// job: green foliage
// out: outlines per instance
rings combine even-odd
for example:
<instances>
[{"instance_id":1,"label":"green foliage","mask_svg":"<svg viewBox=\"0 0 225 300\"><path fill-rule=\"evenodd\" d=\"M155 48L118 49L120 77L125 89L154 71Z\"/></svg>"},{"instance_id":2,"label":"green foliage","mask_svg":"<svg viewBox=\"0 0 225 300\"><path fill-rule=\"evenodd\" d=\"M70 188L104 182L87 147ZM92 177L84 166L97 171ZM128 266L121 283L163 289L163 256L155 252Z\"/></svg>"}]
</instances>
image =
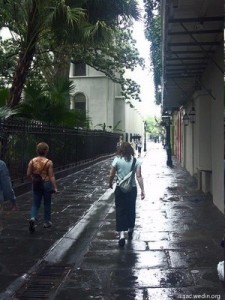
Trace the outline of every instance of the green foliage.
<instances>
[{"instance_id":1,"label":"green foliage","mask_svg":"<svg viewBox=\"0 0 225 300\"><path fill-rule=\"evenodd\" d=\"M146 14L145 15L145 35L147 39L151 42L150 50L150 54L152 62L154 74L154 78L155 94L156 104L160 104L161 102L161 78L162 74L161 47L162 36L161 35L161 20L159 12L160 1L156 0L144 0L145 10Z\"/></svg>"},{"instance_id":2,"label":"green foliage","mask_svg":"<svg viewBox=\"0 0 225 300\"><path fill-rule=\"evenodd\" d=\"M0 105L1 107L6 105L6 102L9 94L9 90L7 88L3 87L1 88L0 89Z\"/></svg>"},{"instance_id":3,"label":"green foliage","mask_svg":"<svg viewBox=\"0 0 225 300\"><path fill-rule=\"evenodd\" d=\"M147 125L147 130L146 130L149 134L150 132L151 137L153 137L153 138L158 136L162 136L163 134L163 130L164 130L160 123L161 119L160 118L152 117L148 117L146 121Z\"/></svg>"},{"instance_id":4,"label":"green foliage","mask_svg":"<svg viewBox=\"0 0 225 300\"><path fill-rule=\"evenodd\" d=\"M51 124L68 126L73 127L89 127L89 121L85 114L79 111L74 110L70 110L69 103L69 94L73 91L74 87L72 81L62 80L55 80L52 85L46 86L40 83L35 82L30 82L25 89L25 94L24 101L20 104L19 109L20 113L20 117L45 122Z\"/></svg>"},{"instance_id":5,"label":"green foliage","mask_svg":"<svg viewBox=\"0 0 225 300\"><path fill-rule=\"evenodd\" d=\"M8 118L14 115L18 114L18 110L16 109L12 109L7 106L6 103L9 94L9 90L6 88L0 88L0 118Z\"/></svg>"},{"instance_id":6,"label":"green foliage","mask_svg":"<svg viewBox=\"0 0 225 300\"><path fill-rule=\"evenodd\" d=\"M0 107L0 118L5 118L5 119L17 114L18 113L16 109L12 109L6 106L2 106L4 107Z\"/></svg>"},{"instance_id":7,"label":"green foliage","mask_svg":"<svg viewBox=\"0 0 225 300\"><path fill-rule=\"evenodd\" d=\"M137 65L144 67L144 60L140 57L137 49L135 45L135 41L132 36L131 23L123 21L118 29L114 33L114 42L110 46L108 45L99 46L98 48L92 47L93 48L88 48L80 46L78 50L75 46L72 58L72 62L81 61L81 60L97 70L102 72L111 79L115 82L120 84L122 89L122 95L126 99L132 99L136 100L141 101L139 96L140 92L140 87L137 83L130 79L124 77L125 70L128 69L133 71Z\"/></svg>"},{"instance_id":8,"label":"green foliage","mask_svg":"<svg viewBox=\"0 0 225 300\"><path fill-rule=\"evenodd\" d=\"M0 39L0 87L3 87L12 83L13 73L14 70L16 65L16 62L18 58L18 49L19 45L18 44L15 40L11 39L3 40L1 36Z\"/></svg>"},{"instance_id":9,"label":"green foliage","mask_svg":"<svg viewBox=\"0 0 225 300\"><path fill-rule=\"evenodd\" d=\"M55 77L67 74L67 79L71 55L75 61L78 57L95 68L102 71L113 80L121 84L124 92L124 96L138 99L139 90L139 86L132 81L124 79L122 68L132 68L141 63L138 53L131 38L128 28L131 19L138 19L140 15L137 6L137 0L82 0L78 1L50 0L43 1L27 0L17 2L10 0L0 0L1 11L0 14L0 28L6 26L15 33L13 42L16 46L10 50L8 57L12 58L11 70L5 67L1 69L7 71L5 77L11 85L9 105L13 107L17 105L21 100L22 89L26 84L27 78L32 79L50 81L52 76ZM8 46L1 43L0 48L0 52L9 52ZM5 55L3 65L7 66L7 60ZM96 53L100 53L99 59L95 59ZM121 24L126 24L121 29L119 29ZM103 61L99 60L102 53Z\"/></svg>"},{"instance_id":10,"label":"green foliage","mask_svg":"<svg viewBox=\"0 0 225 300\"><path fill-rule=\"evenodd\" d=\"M102 123L95 125L95 128L98 127L102 128L100 129L104 131L120 132L124 132L125 131L118 128L121 122L122 121L118 121L114 127L110 126L112 125L106 126L106 125L104 122L102 125Z\"/></svg>"}]
</instances>

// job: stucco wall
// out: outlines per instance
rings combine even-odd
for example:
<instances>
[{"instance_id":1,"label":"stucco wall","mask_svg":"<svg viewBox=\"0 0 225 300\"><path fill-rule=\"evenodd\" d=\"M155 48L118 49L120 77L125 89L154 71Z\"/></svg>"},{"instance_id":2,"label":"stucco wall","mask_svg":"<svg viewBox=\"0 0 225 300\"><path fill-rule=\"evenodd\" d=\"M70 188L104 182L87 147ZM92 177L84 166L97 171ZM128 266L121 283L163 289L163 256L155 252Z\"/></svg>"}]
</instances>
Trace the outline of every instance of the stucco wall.
<instances>
[{"instance_id":1,"label":"stucco wall","mask_svg":"<svg viewBox=\"0 0 225 300\"><path fill-rule=\"evenodd\" d=\"M212 101L208 94L204 91L200 91L196 96L196 135L197 139L196 142L198 142L198 147L199 151L195 154L197 154L198 164L198 168L202 170L212 170L212 166L211 143L211 101Z\"/></svg>"},{"instance_id":2,"label":"stucco wall","mask_svg":"<svg viewBox=\"0 0 225 300\"><path fill-rule=\"evenodd\" d=\"M128 140L130 140L130 134L136 134L140 134L143 138L144 134L144 129L143 120L140 114L135 107L131 107L130 104L126 104L127 101L121 96L121 86L113 82L102 73L86 65L86 76L72 76L72 71L70 73L70 79L74 81L75 86L75 90L74 95L77 93L83 93L86 98L86 107L87 113L91 120L91 128L101 129L103 127L95 125L106 123L106 126L110 126L114 129L117 124L117 128L116 132L125 134L125 132L129 134ZM105 127L109 130L111 130L108 127Z\"/></svg>"},{"instance_id":3,"label":"stucco wall","mask_svg":"<svg viewBox=\"0 0 225 300\"><path fill-rule=\"evenodd\" d=\"M144 127L142 118L140 114L137 109L134 108L136 107L131 106L129 102L127 102L125 108L125 113L126 123L125 125L126 131L129 135L130 137L130 134L138 134L142 136L143 138L143 129Z\"/></svg>"},{"instance_id":4,"label":"stucco wall","mask_svg":"<svg viewBox=\"0 0 225 300\"><path fill-rule=\"evenodd\" d=\"M113 103L114 95L112 87L108 79L101 77L87 77L84 79L76 76L75 81L75 94L78 92L83 92L86 97L86 105L87 113L91 120L92 127L98 129L101 127L95 127L99 124L105 123L107 127L108 126L113 126L112 122L112 118L109 118L109 109L113 112ZM101 85L99 83L101 79ZM111 89L111 94L109 93Z\"/></svg>"},{"instance_id":5,"label":"stucco wall","mask_svg":"<svg viewBox=\"0 0 225 300\"><path fill-rule=\"evenodd\" d=\"M125 131L126 133L125 126L125 110L124 99L121 97L117 97L115 98L114 115L114 122L116 125L119 121L118 129L122 130L124 135Z\"/></svg>"},{"instance_id":6,"label":"stucco wall","mask_svg":"<svg viewBox=\"0 0 225 300\"><path fill-rule=\"evenodd\" d=\"M182 165L193 175L197 174L199 170L203 170L200 177L198 177L201 181L200 187L206 192L210 191L213 197L214 204L224 213L224 185L223 178L224 134L224 123L223 76L222 72L216 65L223 66L223 49L222 45L213 58L216 63L211 62L208 66L203 76L201 90L195 92L195 93L184 108L187 113L189 113L193 104L195 106L196 114L196 123L183 127L184 136L183 139L183 146L184 144Z\"/></svg>"},{"instance_id":7,"label":"stucco wall","mask_svg":"<svg viewBox=\"0 0 225 300\"><path fill-rule=\"evenodd\" d=\"M224 213L224 187L223 176L224 168L223 164L224 150L224 81L223 83L224 78L222 73L212 61L207 69L204 79L204 84L211 92L213 96L211 99L211 141L212 163L212 186L213 200L216 206ZM214 56L214 59L218 65L222 68L223 66L223 44ZM207 132L204 133L207 134Z\"/></svg>"}]
</instances>

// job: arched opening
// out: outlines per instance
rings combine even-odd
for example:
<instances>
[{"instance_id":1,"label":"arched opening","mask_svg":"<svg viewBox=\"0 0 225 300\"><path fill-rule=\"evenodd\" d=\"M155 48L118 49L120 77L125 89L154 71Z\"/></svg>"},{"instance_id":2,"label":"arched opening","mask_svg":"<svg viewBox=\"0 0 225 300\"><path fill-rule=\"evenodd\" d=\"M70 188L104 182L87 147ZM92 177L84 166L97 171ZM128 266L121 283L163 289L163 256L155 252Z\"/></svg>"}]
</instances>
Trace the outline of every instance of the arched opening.
<instances>
[{"instance_id":1,"label":"arched opening","mask_svg":"<svg viewBox=\"0 0 225 300\"><path fill-rule=\"evenodd\" d=\"M78 111L85 113L86 115L86 98L84 94L83 93L80 93L76 94L73 98L73 108L76 110L80 110Z\"/></svg>"}]
</instances>

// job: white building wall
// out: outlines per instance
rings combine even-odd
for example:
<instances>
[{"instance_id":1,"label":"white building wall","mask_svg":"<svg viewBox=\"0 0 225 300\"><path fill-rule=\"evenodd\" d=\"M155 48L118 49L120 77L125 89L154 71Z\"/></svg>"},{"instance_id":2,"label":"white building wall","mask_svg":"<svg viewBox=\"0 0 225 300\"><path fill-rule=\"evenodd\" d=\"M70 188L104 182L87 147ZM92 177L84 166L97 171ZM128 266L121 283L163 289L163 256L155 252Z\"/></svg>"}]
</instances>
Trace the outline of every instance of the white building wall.
<instances>
[{"instance_id":1,"label":"white building wall","mask_svg":"<svg viewBox=\"0 0 225 300\"><path fill-rule=\"evenodd\" d=\"M126 123L125 127L126 129L126 133L128 133L128 140L130 143L130 134L131 134L133 130L133 126L132 121L133 120L132 109L129 102L126 102L125 107L125 115Z\"/></svg>"},{"instance_id":2,"label":"white building wall","mask_svg":"<svg viewBox=\"0 0 225 300\"><path fill-rule=\"evenodd\" d=\"M135 114L135 110L133 106L128 102L127 102L125 107L126 113L126 132L127 132L129 137L128 140L129 142L130 140L130 136L137 133L138 128L137 127L137 122Z\"/></svg>"},{"instance_id":3,"label":"white building wall","mask_svg":"<svg viewBox=\"0 0 225 300\"><path fill-rule=\"evenodd\" d=\"M212 169L212 165L211 142L211 101L212 101L208 94L206 94L206 92L199 91L201 92L197 92L196 101L196 125L195 123L196 129L196 135L198 138L196 142L198 142L198 147L199 151L197 153L198 165L197 167L202 170L206 170L211 171Z\"/></svg>"},{"instance_id":4,"label":"white building wall","mask_svg":"<svg viewBox=\"0 0 225 300\"><path fill-rule=\"evenodd\" d=\"M90 77L85 78L75 77L75 94L82 91L86 97L86 107L87 113L91 120L91 128L101 129L96 125L105 123L107 126L112 125L110 120L108 120L108 109L107 105L111 102L110 106L114 105L112 99L108 99L108 94L109 84L107 78L101 78L102 85L99 85L99 77L94 77L96 78Z\"/></svg>"},{"instance_id":5,"label":"white building wall","mask_svg":"<svg viewBox=\"0 0 225 300\"><path fill-rule=\"evenodd\" d=\"M206 71L204 79L204 84L212 93L213 97L210 97L211 101L211 148L212 170L212 187L213 201L218 208L224 213L224 184L223 180L224 168L223 162L224 154L224 80L222 73L212 61ZM214 56L214 59L219 66L223 69L223 44ZM204 134L208 134L206 130Z\"/></svg>"},{"instance_id":6,"label":"white building wall","mask_svg":"<svg viewBox=\"0 0 225 300\"><path fill-rule=\"evenodd\" d=\"M195 106L196 114L196 124L190 124L184 128L183 145L183 166L193 175L198 175L199 187L205 192L209 192L212 194L214 204L224 213L224 187L223 176L224 168L223 164L224 150L224 110L223 77L222 73L212 61L205 71L202 81L202 89L196 92L185 107L185 110L189 113L193 104ZM223 67L223 47L221 46L214 57L214 59L219 66Z\"/></svg>"},{"instance_id":7,"label":"white building wall","mask_svg":"<svg viewBox=\"0 0 225 300\"><path fill-rule=\"evenodd\" d=\"M126 127L125 120L126 120L125 113L125 106L123 97L117 97L115 98L114 115L114 123L115 125L119 123L120 124L116 127L120 130L118 132L124 135L126 131Z\"/></svg>"},{"instance_id":8,"label":"white building wall","mask_svg":"<svg viewBox=\"0 0 225 300\"><path fill-rule=\"evenodd\" d=\"M130 106L130 102L126 103L126 129L130 137L130 134L135 135L133 134L137 134L140 135L144 140L144 127L143 118L138 110L134 107Z\"/></svg>"},{"instance_id":9,"label":"white building wall","mask_svg":"<svg viewBox=\"0 0 225 300\"><path fill-rule=\"evenodd\" d=\"M111 129L107 126L112 126L112 130L116 126L117 130L114 131L121 134L125 137L125 133L128 133L128 141L130 141L130 134L137 133L141 135L142 131L140 133L140 123L142 123L142 118L133 107L126 103L125 99L121 95L121 86L118 84L116 84L108 78L102 73L86 65L86 76L73 76L72 70L73 66L71 63L70 79L74 81L75 86L75 90L74 95L78 93L83 93L86 98L86 106L87 114L91 120L91 129L101 129L102 127L97 125L106 123L106 131Z\"/></svg>"},{"instance_id":10,"label":"white building wall","mask_svg":"<svg viewBox=\"0 0 225 300\"><path fill-rule=\"evenodd\" d=\"M109 79L102 73L86 65L86 76L72 76L72 65L71 63L70 75L70 79L74 81L75 86L75 90L74 95L77 93L83 93L86 98L86 106L87 114L91 121L91 129L99 129L103 128L99 124L105 124L107 131L111 129L107 126L111 126L113 129L116 124L114 118L114 107L116 103L115 98L121 95L115 94L120 92L120 87Z\"/></svg>"}]
</instances>

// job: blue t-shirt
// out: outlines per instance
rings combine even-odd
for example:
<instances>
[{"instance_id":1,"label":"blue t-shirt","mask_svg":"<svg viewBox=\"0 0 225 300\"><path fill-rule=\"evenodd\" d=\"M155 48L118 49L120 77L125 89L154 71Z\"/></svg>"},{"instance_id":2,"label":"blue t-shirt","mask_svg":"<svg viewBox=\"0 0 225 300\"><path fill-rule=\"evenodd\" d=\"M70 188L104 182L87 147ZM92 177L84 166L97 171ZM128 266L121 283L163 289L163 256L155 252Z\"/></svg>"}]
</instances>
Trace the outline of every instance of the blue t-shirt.
<instances>
[{"instance_id":1,"label":"blue t-shirt","mask_svg":"<svg viewBox=\"0 0 225 300\"><path fill-rule=\"evenodd\" d=\"M117 175L117 182L119 182L131 171L131 167L133 162L133 156L130 161L125 160L125 158L124 157L116 156L113 161L112 164L112 166L116 169ZM141 161L138 159L137 158L134 169L137 170L137 168L141 166ZM132 185L132 186L136 186L136 185L135 176Z\"/></svg>"}]
</instances>

